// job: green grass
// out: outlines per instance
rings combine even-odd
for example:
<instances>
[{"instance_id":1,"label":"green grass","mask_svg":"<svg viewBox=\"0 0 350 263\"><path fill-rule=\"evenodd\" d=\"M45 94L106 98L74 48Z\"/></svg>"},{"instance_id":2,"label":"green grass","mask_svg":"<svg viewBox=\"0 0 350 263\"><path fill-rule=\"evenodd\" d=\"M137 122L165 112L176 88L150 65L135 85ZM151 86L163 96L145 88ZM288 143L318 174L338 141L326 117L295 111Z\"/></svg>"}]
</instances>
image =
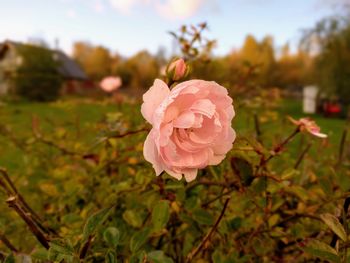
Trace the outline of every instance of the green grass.
<instances>
[{"instance_id":1,"label":"green grass","mask_svg":"<svg viewBox=\"0 0 350 263\"><path fill-rule=\"evenodd\" d=\"M103 120L107 113L120 111L132 121L133 125L142 124L143 120L139 111L139 105L123 104L116 104L78 99L70 99L52 103L10 103L0 106L0 123L10 129L13 136L20 138L27 138L31 136L32 117L37 116L40 121L40 126L43 132L48 134L57 132L57 127L62 127L72 134L78 133L79 140L92 144L96 137L96 125ZM25 156L22 151L18 149L6 138L0 135L0 165L11 170L21 170L26 163ZM340 119L334 119L324 118L318 115L311 116L320 126L323 132L329 134L329 141L332 151L336 151L338 145L345 125L345 121ZM265 123L261 123L261 128L263 133L272 144L286 136L293 131L293 127L284 117L280 120L274 121L269 121ZM234 123L237 133L243 135L248 131L252 132L254 129L252 118L242 109L237 109L237 114ZM289 115L295 118L306 116L301 112L301 102L290 100L284 100L279 111L281 116ZM281 137L275 136L276 132L283 134ZM294 144L296 148L300 138Z\"/></svg>"},{"instance_id":2,"label":"green grass","mask_svg":"<svg viewBox=\"0 0 350 263\"><path fill-rule=\"evenodd\" d=\"M96 102L76 99L74 100L62 101L51 103L10 103L0 106L0 123L9 129L14 137L22 139L29 138L32 134L32 120L35 115L39 119L41 131L45 134L50 134L60 132L61 128L72 134L78 134L79 140L92 144L97 136L95 127L105 118L107 113L121 111L128 114L135 115L135 111L138 111L135 106L128 104L121 105L101 102ZM23 152L17 148L5 137L0 135L0 166L5 167L11 170L21 169L25 163L25 156ZM135 118L135 122L140 122L138 118Z\"/></svg>"}]
</instances>

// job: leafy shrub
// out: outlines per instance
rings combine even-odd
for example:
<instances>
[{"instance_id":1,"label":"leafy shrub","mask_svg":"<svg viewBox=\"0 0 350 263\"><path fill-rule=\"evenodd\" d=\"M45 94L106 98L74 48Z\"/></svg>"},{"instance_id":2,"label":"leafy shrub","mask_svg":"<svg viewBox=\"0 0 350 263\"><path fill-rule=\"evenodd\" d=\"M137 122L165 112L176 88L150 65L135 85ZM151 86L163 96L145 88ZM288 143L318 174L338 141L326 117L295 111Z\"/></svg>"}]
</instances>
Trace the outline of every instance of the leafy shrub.
<instances>
[{"instance_id":1,"label":"leafy shrub","mask_svg":"<svg viewBox=\"0 0 350 263\"><path fill-rule=\"evenodd\" d=\"M58 97L62 82L62 78L58 71L59 63L55 60L53 52L44 48L33 46L20 46L18 49L19 54L22 58L22 62L16 72L14 79L15 93L18 95L33 101L49 101L54 100Z\"/></svg>"}]
</instances>

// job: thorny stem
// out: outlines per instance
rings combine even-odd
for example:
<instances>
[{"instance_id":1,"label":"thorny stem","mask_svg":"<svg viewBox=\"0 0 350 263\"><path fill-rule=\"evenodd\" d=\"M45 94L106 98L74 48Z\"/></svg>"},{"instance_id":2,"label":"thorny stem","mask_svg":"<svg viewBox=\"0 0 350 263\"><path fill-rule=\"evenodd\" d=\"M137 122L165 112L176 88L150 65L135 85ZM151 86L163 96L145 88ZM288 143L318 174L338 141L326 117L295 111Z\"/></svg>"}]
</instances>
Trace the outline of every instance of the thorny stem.
<instances>
[{"instance_id":1,"label":"thorny stem","mask_svg":"<svg viewBox=\"0 0 350 263\"><path fill-rule=\"evenodd\" d=\"M189 191L196 187L200 185L217 186L235 188L233 189L239 190L239 185L238 187L237 182L230 182L232 183L222 182L211 181L204 179L197 181L190 185L186 188L186 191Z\"/></svg>"},{"instance_id":2,"label":"thorny stem","mask_svg":"<svg viewBox=\"0 0 350 263\"><path fill-rule=\"evenodd\" d=\"M273 148L272 152L268 158L264 160L263 158L261 164L264 165L268 162L275 156L283 150L284 146L290 142L294 137L294 136L300 132L300 127L298 126L294 132L282 142Z\"/></svg>"},{"instance_id":3,"label":"thorny stem","mask_svg":"<svg viewBox=\"0 0 350 263\"><path fill-rule=\"evenodd\" d=\"M53 230L51 229L47 230L42 224L42 220L39 216L29 205L18 191L14 184L10 178L6 170L2 168L0 168L0 174L2 174L10 188L0 179L0 185L4 188L7 193L8 197L16 196L19 199L20 203L26 211L27 215L32 218L38 227L47 234L52 233L56 235L58 234Z\"/></svg>"},{"instance_id":4,"label":"thorny stem","mask_svg":"<svg viewBox=\"0 0 350 263\"><path fill-rule=\"evenodd\" d=\"M266 158L264 154L263 154L259 151L260 152L256 152L261 155L260 163L256 172L257 175L259 175L259 170L262 169L262 172L267 172L267 168L266 164L279 153L283 150L284 146L288 144L295 136L297 134L301 131L299 125L293 132L293 133L289 135L286 139L274 147L270 155ZM268 180L267 182L268 176L262 173L262 177L264 177L265 191L265 202L266 204L264 212L266 218L267 217L270 210L268 206L269 198L269 191L268 193L267 188Z\"/></svg>"},{"instance_id":5,"label":"thorny stem","mask_svg":"<svg viewBox=\"0 0 350 263\"><path fill-rule=\"evenodd\" d=\"M262 144L261 136L262 134L260 126L260 123L257 115L255 112L254 117L254 124L256 132L257 139L260 144Z\"/></svg>"},{"instance_id":6,"label":"thorny stem","mask_svg":"<svg viewBox=\"0 0 350 263\"><path fill-rule=\"evenodd\" d=\"M344 153L344 151L347 135L347 131L348 130L344 129L340 143L339 148L338 164L339 166L342 162L343 157Z\"/></svg>"},{"instance_id":7,"label":"thorny stem","mask_svg":"<svg viewBox=\"0 0 350 263\"><path fill-rule=\"evenodd\" d=\"M95 236L91 235L90 235L85 243L82 248L80 252L79 257L80 260L84 260L91 245L93 237Z\"/></svg>"},{"instance_id":8,"label":"thorny stem","mask_svg":"<svg viewBox=\"0 0 350 263\"><path fill-rule=\"evenodd\" d=\"M121 138L135 134L143 132L148 132L151 130L148 128L142 128L137 130L131 131L129 131L122 134L113 135L108 138Z\"/></svg>"},{"instance_id":9,"label":"thorny stem","mask_svg":"<svg viewBox=\"0 0 350 263\"><path fill-rule=\"evenodd\" d=\"M202 205L203 208L207 207L209 205L214 202L218 200L222 197L228 195L234 191L235 190L237 189L232 188L234 189L231 189L227 191L222 193L216 197L210 200L203 204Z\"/></svg>"},{"instance_id":10,"label":"thorny stem","mask_svg":"<svg viewBox=\"0 0 350 263\"><path fill-rule=\"evenodd\" d=\"M162 176L166 173L164 171L155 179L155 183L159 188L159 194L166 200L173 201L175 200L175 196L172 192L168 191L168 193L165 189L165 182Z\"/></svg>"},{"instance_id":11,"label":"thorny stem","mask_svg":"<svg viewBox=\"0 0 350 263\"><path fill-rule=\"evenodd\" d=\"M156 183L159 187L159 192L161 196L165 196L166 193L165 190L164 180L162 176L165 173L163 172L157 177L156 182Z\"/></svg>"},{"instance_id":12,"label":"thorny stem","mask_svg":"<svg viewBox=\"0 0 350 263\"><path fill-rule=\"evenodd\" d=\"M81 156L82 154L77 152L71 151L59 145L54 143L54 142L37 135L36 136L37 141L47 145L55 148L60 151L61 151L62 154L70 155L75 156Z\"/></svg>"},{"instance_id":13,"label":"thorny stem","mask_svg":"<svg viewBox=\"0 0 350 263\"><path fill-rule=\"evenodd\" d=\"M307 152L308 152L312 145L310 142L302 152L298 158L294 166L294 169L297 169L301 163L305 156Z\"/></svg>"},{"instance_id":14,"label":"thorny stem","mask_svg":"<svg viewBox=\"0 0 350 263\"><path fill-rule=\"evenodd\" d=\"M231 197L227 198L224 204L224 206L220 214L215 223L211 229L207 234L202 240L199 245L192 250L188 255L186 259L186 262L191 262L194 257L202 250L205 245L210 239L212 235L216 230L224 215L228 205L230 198Z\"/></svg>"},{"instance_id":15,"label":"thorny stem","mask_svg":"<svg viewBox=\"0 0 350 263\"><path fill-rule=\"evenodd\" d=\"M13 252L17 253L18 251L12 244L5 236L5 235L0 233L0 240Z\"/></svg>"},{"instance_id":16,"label":"thorny stem","mask_svg":"<svg viewBox=\"0 0 350 263\"><path fill-rule=\"evenodd\" d=\"M8 202L9 207L13 208L17 213L25 222L28 226L30 230L40 243L47 249L49 249L49 240L41 231L37 226L30 216L26 213L18 203L18 199L14 196L11 197L6 200L7 204Z\"/></svg>"}]
</instances>

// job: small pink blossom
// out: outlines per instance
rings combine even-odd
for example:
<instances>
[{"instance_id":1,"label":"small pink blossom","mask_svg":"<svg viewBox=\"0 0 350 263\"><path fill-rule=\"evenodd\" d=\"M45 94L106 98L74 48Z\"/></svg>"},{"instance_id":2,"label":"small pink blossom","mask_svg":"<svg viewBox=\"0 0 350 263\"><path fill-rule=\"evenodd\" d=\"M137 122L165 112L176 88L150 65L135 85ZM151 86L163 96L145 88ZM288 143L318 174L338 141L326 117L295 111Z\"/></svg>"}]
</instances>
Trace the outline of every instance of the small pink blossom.
<instances>
[{"instance_id":1,"label":"small pink blossom","mask_svg":"<svg viewBox=\"0 0 350 263\"><path fill-rule=\"evenodd\" d=\"M231 122L235 114L231 99L226 89L216 83L202 80L192 80L181 83L177 85L171 90L162 80L156 79L153 85L143 96L143 103L141 107L141 112L145 119L152 125L152 129L148 135L144 144L144 158L152 164L157 176L164 171L179 180L184 176L186 181L190 182L196 178L198 169L202 169L209 165L216 165L220 163L231 148L236 136L235 132L231 126Z\"/></svg>"},{"instance_id":2,"label":"small pink blossom","mask_svg":"<svg viewBox=\"0 0 350 263\"><path fill-rule=\"evenodd\" d=\"M108 76L110 77L105 77L100 83L100 85L101 89L109 93L115 91L121 87L122 83L121 79L120 77Z\"/></svg>"},{"instance_id":3,"label":"small pink blossom","mask_svg":"<svg viewBox=\"0 0 350 263\"><path fill-rule=\"evenodd\" d=\"M185 77L186 74L188 69L186 64L184 60L181 58L179 59L177 59L171 63L167 69L167 72L170 76L172 80L177 81Z\"/></svg>"},{"instance_id":4,"label":"small pink blossom","mask_svg":"<svg viewBox=\"0 0 350 263\"><path fill-rule=\"evenodd\" d=\"M315 122L315 121L310 118L301 118L298 120L292 119L294 118L289 117L290 121L299 127L301 131L305 131L304 130L313 135L320 138L326 138L327 136L326 134L322 133L320 133L320 128Z\"/></svg>"}]
</instances>

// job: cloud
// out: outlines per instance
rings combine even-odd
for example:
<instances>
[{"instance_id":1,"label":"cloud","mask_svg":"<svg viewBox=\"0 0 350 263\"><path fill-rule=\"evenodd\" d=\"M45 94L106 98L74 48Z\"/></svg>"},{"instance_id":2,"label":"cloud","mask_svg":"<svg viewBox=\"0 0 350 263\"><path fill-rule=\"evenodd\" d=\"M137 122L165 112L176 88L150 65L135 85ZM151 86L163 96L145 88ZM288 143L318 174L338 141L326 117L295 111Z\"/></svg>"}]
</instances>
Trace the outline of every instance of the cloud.
<instances>
[{"instance_id":1,"label":"cloud","mask_svg":"<svg viewBox=\"0 0 350 263\"><path fill-rule=\"evenodd\" d=\"M139 2L141 2L138 0L109 0L109 1L113 8L114 8L118 11L125 14L129 14L133 6Z\"/></svg>"},{"instance_id":2,"label":"cloud","mask_svg":"<svg viewBox=\"0 0 350 263\"><path fill-rule=\"evenodd\" d=\"M212 1L214 0L109 0L111 6L119 12L123 14L130 14L135 7L144 7L148 6L160 15L168 19L184 19L192 16L196 14L206 2Z\"/></svg>"},{"instance_id":3,"label":"cloud","mask_svg":"<svg viewBox=\"0 0 350 263\"><path fill-rule=\"evenodd\" d=\"M160 15L167 18L174 19L183 19L188 18L196 14L204 4L204 0L168 0L163 3L159 2L156 3L156 9Z\"/></svg>"},{"instance_id":4,"label":"cloud","mask_svg":"<svg viewBox=\"0 0 350 263\"><path fill-rule=\"evenodd\" d=\"M92 6L93 10L97 13L101 13L105 10L105 6L103 4L100 0L97 0L93 2Z\"/></svg>"},{"instance_id":5,"label":"cloud","mask_svg":"<svg viewBox=\"0 0 350 263\"><path fill-rule=\"evenodd\" d=\"M74 9L69 9L66 14L67 14L67 16L73 19L77 18L77 14Z\"/></svg>"},{"instance_id":6,"label":"cloud","mask_svg":"<svg viewBox=\"0 0 350 263\"><path fill-rule=\"evenodd\" d=\"M325 8L342 8L347 6L348 4L349 6L349 1L347 0L316 0L315 5L315 7L320 9Z\"/></svg>"}]
</instances>

